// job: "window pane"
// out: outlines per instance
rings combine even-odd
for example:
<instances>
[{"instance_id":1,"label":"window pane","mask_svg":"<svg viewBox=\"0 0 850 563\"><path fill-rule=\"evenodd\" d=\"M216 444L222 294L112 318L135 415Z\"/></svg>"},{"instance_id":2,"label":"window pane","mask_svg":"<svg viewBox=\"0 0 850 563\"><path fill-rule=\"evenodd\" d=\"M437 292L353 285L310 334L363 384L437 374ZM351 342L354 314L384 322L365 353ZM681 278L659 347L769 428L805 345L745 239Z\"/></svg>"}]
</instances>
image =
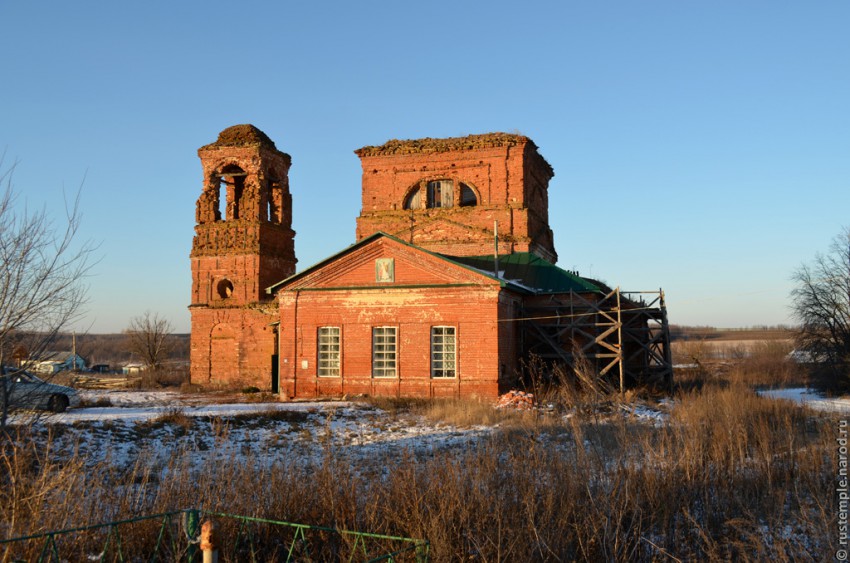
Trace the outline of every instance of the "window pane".
<instances>
[{"instance_id":1,"label":"window pane","mask_svg":"<svg viewBox=\"0 0 850 563\"><path fill-rule=\"evenodd\" d=\"M341 343L340 342L340 327L320 327L318 330L318 376L339 376L341 363L340 358Z\"/></svg>"},{"instance_id":2,"label":"window pane","mask_svg":"<svg viewBox=\"0 0 850 563\"><path fill-rule=\"evenodd\" d=\"M441 207L452 207L453 203L453 186L451 181L441 181Z\"/></svg>"},{"instance_id":3,"label":"window pane","mask_svg":"<svg viewBox=\"0 0 850 563\"><path fill-rule=\"evenodd\" d=\"M373 334L372 361L372 369L373 377L396 377L396 327L373 327Z\"/></svg>"},{"instance_id":4,"label":"window pane","mask_svg":"<svg viewBox=\"0 0 850 563\"><path fill-rule=\"evenodd\" d=\"M431 208L450 207L453 205L453 182L450 180L437 180L428 182L427 187L427 207Z\"/></svg>"},{"instance_id":5,"label":"window pane","mask_svg":"<svg viewBox=\"0 0 850 563\"><path fill-rule=\"evenodd\" d=\"M431 332L431 371L432 377L437 378L447 377L451 378L456 376L456 357L455 352L456 340L455 327L432 327Z\"/></svg>"}]
</instances>

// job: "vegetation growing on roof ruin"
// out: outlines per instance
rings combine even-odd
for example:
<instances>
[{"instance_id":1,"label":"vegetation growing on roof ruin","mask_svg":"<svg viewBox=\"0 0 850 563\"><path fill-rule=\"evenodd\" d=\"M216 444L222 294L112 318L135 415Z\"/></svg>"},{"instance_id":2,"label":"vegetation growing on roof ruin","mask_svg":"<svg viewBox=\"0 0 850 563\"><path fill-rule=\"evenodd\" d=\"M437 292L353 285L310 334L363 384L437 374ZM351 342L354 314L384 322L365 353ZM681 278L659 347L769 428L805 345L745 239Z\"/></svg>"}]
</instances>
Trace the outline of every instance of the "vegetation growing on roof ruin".
<instances>
[{"instance_id":1,"label":"vegetation growing on roof ruin","mask_svg":"<svg viewBox=\"0 0 850 563\"><path fill-rule=\"evenodd\" d=\"M392 139L380 146L366 146L354 151L359 157L395 154L436 153L460 150L467 150L506 146L516 146L526 143L535 144L528 137L521 135L495 132L491 133L449 138L428 138L408 140L402 140Z\"/></svg>"},{"instance_id":2,"label":"vegetation growing on roof ruin","mask_svg":"<svg viewBox=\"0 0 850 563\"><path fill-rule=\"evenodd\" d=\"M249 146L260 145L267 146L276 150L274 142L262 131L256 127L250 124L241 124L229 127L220 133L216 142L202 147L204 148Z\"/></svg>"}]
</instances>

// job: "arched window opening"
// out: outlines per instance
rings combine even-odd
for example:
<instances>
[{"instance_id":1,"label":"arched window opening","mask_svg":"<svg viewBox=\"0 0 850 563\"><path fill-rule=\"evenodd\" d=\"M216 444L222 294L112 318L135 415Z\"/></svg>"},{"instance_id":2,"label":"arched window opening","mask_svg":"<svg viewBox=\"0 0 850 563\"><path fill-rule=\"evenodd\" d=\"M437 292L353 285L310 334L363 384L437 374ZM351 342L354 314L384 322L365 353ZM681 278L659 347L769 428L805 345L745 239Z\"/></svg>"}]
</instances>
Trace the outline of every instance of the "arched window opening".
<instances>
[{"instance_id":1,"label":"arched window opening","mask_svg":"<svg viewBox=\"0 0 850 563\"><path fill-rule=\"evenodd\" d=\"M454 206L454 182L449 179L440 179L414 186L407 194L403 203L403 209L408 210L419 210L427 208L448 208ZM473 202L465 205L474 205L478 202L474 192L463 184L460 184L470 193Z\"/></svg>"},{"instance_id":2,"label":"arched window opening","mask_svg":"<svg viewBox=\"0 0 850 563\"><path fill-rule=\"evenodd\" d=\"M452 207L453 203L453 182L450 180L436 180L427 182L427 208L443 208Z\"/></svg>"},{"instance_id":3,"label":"arched window opening","mask_svg":"<svg viewBox=\"0 0 850 563\"><path fill-rule=\"evenodd\" d=\"M407 210L417 210L423 208L421 198L421 190L418 186L409 192L404 204L403 208Z\"/></svg>"},{"instance_id":4,"label":"arched window opening","mask_svg":"<svg viewBox=\"0 0 850 563\"><path fill-rule=\"evenodd\" d=\"M219 181L218 200L216 203L216 220L231 220L240 218L240 205L243 192L246 174L242 169L235 165L228 165L223 168L218 176Z\"/></svg>"},{"instance_id":5,"label":"arched window opening","mask_svg":"<svg viewBox=\"0 0 850 563\"><path fill-rule=\"evenodd\" d=\"M471 206L476 206L478 203L476 195L473 189L467 185L463 183L460 184L461 192L460 207Z\"/></svg>"}]
</instances>

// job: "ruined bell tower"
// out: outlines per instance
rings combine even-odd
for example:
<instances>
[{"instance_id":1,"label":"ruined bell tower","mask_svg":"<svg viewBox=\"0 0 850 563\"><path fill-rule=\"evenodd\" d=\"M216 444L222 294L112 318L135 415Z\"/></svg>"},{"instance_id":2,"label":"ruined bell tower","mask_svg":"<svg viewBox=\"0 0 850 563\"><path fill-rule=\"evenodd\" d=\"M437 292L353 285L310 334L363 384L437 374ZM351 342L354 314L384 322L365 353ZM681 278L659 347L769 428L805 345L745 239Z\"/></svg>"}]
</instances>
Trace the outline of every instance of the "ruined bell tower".
<instances>
[{"instance_id":1,"label":"ruined bell tower","mask_svg":"<svg viewBox=\"0 0 850 563\"><path fill-rule=\"evenodd\" d=\"M191 253L192 291L190 311L192 315L192 381L201 384L214 384L218 382L261 381L270 369L275 340L274 325L276 309L272 298L265 293L265 288L295 273L294 232L291 227L292 207L288 176L291 160L289 155L278 150L272 140L252 124L231 126L220 133L216 141L197 150L203 169L203 188L196 205L196 225Z\"/></svg>"}]
</instances>

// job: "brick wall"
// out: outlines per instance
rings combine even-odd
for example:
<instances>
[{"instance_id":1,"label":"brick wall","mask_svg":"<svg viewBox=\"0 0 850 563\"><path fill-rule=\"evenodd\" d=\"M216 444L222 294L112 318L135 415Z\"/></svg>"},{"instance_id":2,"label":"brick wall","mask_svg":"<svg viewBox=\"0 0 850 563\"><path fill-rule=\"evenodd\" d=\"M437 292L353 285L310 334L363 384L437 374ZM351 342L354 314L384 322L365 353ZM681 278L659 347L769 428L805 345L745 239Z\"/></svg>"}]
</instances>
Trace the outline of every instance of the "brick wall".
<instances>
[{"instance_id":1,"label":"brick wall","mask_svg":"<svg viewBox=\"0 0 850 563\"><path fill-rule=\"evenodd\" d=\"M550 166L538 153L533 143L525 137L508 135L497 138L496 147L489 143L469 148L459 139L447 139L449 148L441 151L420 149L419 144L407 151L390 150L383 147L365 147L357 152L361 159L362 171L362 209L357 221L357 239L361 240L375 232L382 231L432 251L457 255L485 255L494 251L494 220L499 222L500 252L531 251L554 263L557 259L548 222L548 182L553 173ZM428 180L449 179L454 183L455 201L453 207L412 210L404 210L404 203L412 189L423 188ZM460 183L466 184L476 193L478 204L472 207L460 207ZM478 141L489 136L470 136Z\"/></svg>"},{"instance_id":2,"label":"brick wall","mask_svg":"<svg viewBox=\"0 0 850 563\"><path fill-rule=\"evenodd\" d=\"M291 397L313 397L327 395L357 394L425 397L454 396L475 396L493 398L499 394L499 369L514 363L500 342L510 340L509 330L501 331L498 320L499 286L473 288L431 287L427 288L371 289L325 291L295 290L281 292L280 301L281 330L280 367L282 391ZM430 333L432 325L456 327L457 349L457 374L455 378L431 378ZM372 378L372 327L389 326L397 328L397 378ZM318 348L318 328L323 326L340 327L342 372L339 377L319 377L317 368Z\"/></svg>"},{"instance_id":3,"label":"brick wall","mask_svg":"<svg viewBox=\"0 0 850 563\"><path fill-rule=\"evenodd\" d=\"M516 328L513 323L500 321L500 315L511 314L516 300L496 281L386 237L373 238L289 282L278 291L281 327L280 340L280 371L282 392L293 397L352 394L431 397L450 396L473 396L495 398L512 377L516 364ZM436 326L454 326L457 344L456 378L435 378L431 376L430 329ZM377 378L372 375L372 328L383 326L395 327L397 331L397 377ZM324 326L341 328L341 374L337 377L318 376L318 328ZM377 282L376 260L392 258L394 266L393 279L388 283Z\"/></svg>"},{"instance_id":4,"label":"brick wall","mask_svg":"<svg viewBox=\"0 0 850 563\"><path fill-rule=\"evenodd\" d=\"M255 386L263 390L271 390L271 376L272 356L275 352L275 334L278 309L273 304L265 307L241 308L220 308L194 307L190 308L192 326L191 341L191 383L212 387L237 387Z\"/></svg>"}]
</instances>

